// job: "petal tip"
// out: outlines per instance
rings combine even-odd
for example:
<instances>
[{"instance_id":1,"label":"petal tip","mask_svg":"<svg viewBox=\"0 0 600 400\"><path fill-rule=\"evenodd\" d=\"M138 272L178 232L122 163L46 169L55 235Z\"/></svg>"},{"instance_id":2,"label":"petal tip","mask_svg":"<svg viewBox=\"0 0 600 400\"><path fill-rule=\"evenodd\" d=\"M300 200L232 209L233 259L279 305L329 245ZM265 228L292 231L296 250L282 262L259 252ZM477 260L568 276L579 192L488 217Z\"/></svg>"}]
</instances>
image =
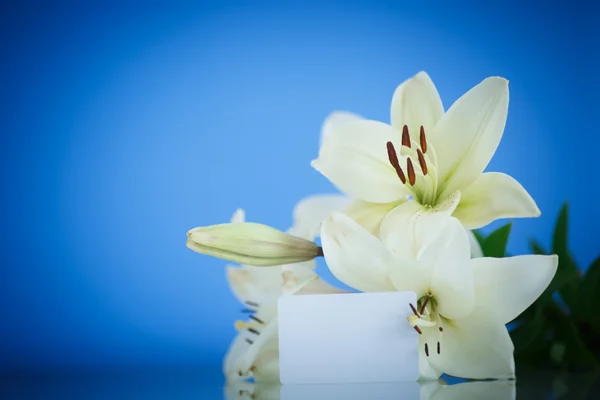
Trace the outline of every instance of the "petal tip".
<instances>
[{"instance_id":1,"label":"petal tip","mask_svg":"<svg viewBox=\"0 0 600 400\"><path fill-rule=\"evenodd\" d=\"M505 89L508 90L509 82L509 80L503 77L499 76L493 76L485 79L483 82L489 82L489 83L497 85L497 86Z\"/></svg>"}]
</instances>

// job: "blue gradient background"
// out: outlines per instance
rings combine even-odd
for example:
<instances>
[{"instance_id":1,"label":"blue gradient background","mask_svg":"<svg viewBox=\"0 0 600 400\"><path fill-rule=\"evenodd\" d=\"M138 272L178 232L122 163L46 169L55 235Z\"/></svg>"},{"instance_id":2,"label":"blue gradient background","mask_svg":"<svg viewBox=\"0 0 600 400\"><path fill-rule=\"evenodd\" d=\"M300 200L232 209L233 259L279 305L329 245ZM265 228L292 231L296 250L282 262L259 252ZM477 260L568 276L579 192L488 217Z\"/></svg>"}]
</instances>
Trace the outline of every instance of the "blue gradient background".
<instances>
[{"instance_id":1,"label":"blue gradient background","mask_svg":"<svg viewBox=\"0 0 600 400\"><path fill-rule=\"evenodd\" d=\"M532 235L547 245L558 208L567 199L571 204L571 244L577 260L586 265L599 254L598 167L595 152L600 144L597 127L598 55L597 10L579 1L561 5L510 4L480 5L351 2L254 5L192 2L178 5L59 2L52 6L32 2L4 3L0 13L2 37L1 111L2 223L0 295L0 367L17 369L173 365L201 365L218 367L232 337L239 308L226 283L222 261L193 253L185 247L185 232L192 227L227 221L237 206L246 208L250 219L287 229L295 202L306 195L335 189L308 164L316 156L320 124L329 111L344 108L375 119L388 120L390 99L397 84L423 69L435 80L446 107L485 77L498 74L510 79L511 97L509 117L503 141L488 169L509 173L521 182L535 198L544 215L538 219L516 221L509 251L523 254ZM318 269L330 282L334 281L323 264Z\"/></svg>"}]
</instances>

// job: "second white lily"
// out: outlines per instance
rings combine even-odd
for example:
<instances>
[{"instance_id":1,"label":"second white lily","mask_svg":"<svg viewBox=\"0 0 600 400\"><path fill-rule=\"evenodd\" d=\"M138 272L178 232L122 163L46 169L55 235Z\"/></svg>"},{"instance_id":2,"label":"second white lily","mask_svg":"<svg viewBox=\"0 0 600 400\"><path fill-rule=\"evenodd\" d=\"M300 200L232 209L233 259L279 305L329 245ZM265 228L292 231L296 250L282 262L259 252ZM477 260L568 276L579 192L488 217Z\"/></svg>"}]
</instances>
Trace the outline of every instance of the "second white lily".
<instances>
[{"instance_id":1,"label":"second white lily","mask_svg":"<svg viewBox=\"0 0 600 400\"><path fill-rule=\"evenodd\" d=\"M381 229L381 241L344 214L336 213L323 223L321 236L325 258L332 273L341 281L354 288L365 292L412 291L417 294L418 304L403 304L398 307L411 307L414 314L408 321L419 333L420 374L422 378L436 379L443 373L458 377L476 379L514 377L513 345L505 325L519 315L539 297L550 283L557 269L558 257L531 255L502 258L470 258L469 241L464 229L456 217L437 221L433 226L422 226L423 230L415 233L413 224L395 226L390 219L384 220Z\"/></svg>"}]
</instances>

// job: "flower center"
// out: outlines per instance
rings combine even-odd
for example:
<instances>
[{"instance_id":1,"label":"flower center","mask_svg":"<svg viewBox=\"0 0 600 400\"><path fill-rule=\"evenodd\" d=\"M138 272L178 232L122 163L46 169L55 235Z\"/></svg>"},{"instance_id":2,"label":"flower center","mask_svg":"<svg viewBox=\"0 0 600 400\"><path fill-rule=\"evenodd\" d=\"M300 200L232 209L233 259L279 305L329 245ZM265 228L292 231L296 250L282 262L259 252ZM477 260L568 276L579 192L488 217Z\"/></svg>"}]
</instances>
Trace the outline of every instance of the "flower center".
<instances>
[{"instance_id":1,"label":"flower center","mask_svg":"<svg viewBox=\"0 0 600 400\"><path fill-rule=\"evenodd\" d=\"M396 172L402 184L409 186L415 197L421 204L428 205L434 205L437 188L437 180L435 172L435 151L429 146L427 141L424 126L420 127L419 141L417 142L411 139L408 126L404 125L402 131L402 136L400 152L400 157L406 162L406 175L401 165L396 149L391 141L386 142L388 158L390 163ZM418 163L420 170L414 167Z\"/></svg>"},{"instance_id":2,"label":"flower center","mask_svg":"<svg viewBox=\"0 0 600 400\"><path fill-rule=\"evenodd\" d=\"M435 330L435 332L429 331L425 337L427 339L433 339L436 343L437 354L441 354L441 338L444 330L442 316L435 310L436 302L433 296L428 294L420 299L417 303L418 309L412 304L408 304L413 312L413 315L409 316L408 320L411 326L417 331L419 335L422 335L424 330ZM429 344L427 340L425 340L424 347L424 351L427 357L429 357Z\"/></svg>"}]
</instances>

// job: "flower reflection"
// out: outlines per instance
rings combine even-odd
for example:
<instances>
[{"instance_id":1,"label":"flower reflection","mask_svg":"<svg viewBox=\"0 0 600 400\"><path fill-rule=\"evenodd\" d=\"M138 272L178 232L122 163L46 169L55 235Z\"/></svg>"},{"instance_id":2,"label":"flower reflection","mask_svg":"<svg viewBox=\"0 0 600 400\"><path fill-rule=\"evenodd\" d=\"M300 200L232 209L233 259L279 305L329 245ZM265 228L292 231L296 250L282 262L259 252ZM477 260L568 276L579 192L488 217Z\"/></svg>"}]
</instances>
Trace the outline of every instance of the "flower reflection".
<instances>
[{"instance_id":1,"label":"flower reflection","mask_svg":"<svg viewBox=\"0 0 600 400\"><path fill-rule=\"evenodd\" d=\"M274 383L255 383L240 381L230 382L225 389L225 399L230 400L236 399L259 400L305 400L354 399L358 400L379 399L434 400L480 399L501 400L511 400L516 399L515 381L504 380L506 381L482 381L462 383L447 385L429 381L421 383L415 382L381 383L338 384L298 385L282 385Z\"/></svg>"}]
</instances>

